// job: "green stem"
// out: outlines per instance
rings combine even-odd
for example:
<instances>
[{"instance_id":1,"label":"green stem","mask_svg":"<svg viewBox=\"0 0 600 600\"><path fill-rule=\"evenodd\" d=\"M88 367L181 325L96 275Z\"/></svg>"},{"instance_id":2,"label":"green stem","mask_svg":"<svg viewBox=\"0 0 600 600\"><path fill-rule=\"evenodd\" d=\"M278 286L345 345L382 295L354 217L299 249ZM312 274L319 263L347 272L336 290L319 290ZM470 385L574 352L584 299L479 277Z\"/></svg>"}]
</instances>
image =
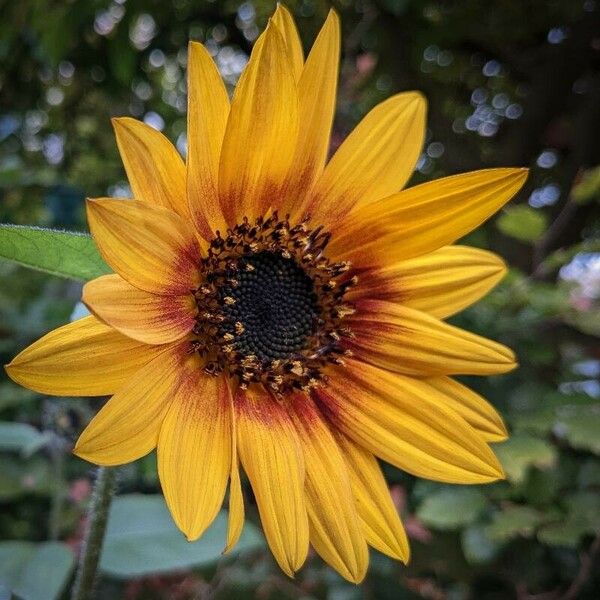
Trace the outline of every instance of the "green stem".
<instances>
[{"instance_id":1,"label":"green stem","mask_svg":"<svg viewBox=\"0 0 600 600\"><path fill-rule=\"evenodd\" d=\"M91 600L100 555L108 517L109 509L115 486L115 470L99 467L97 471L97 475L87 521L83 544L79 559L75 581L72 592L71 600Z\"/></svg>"}]
</instances>

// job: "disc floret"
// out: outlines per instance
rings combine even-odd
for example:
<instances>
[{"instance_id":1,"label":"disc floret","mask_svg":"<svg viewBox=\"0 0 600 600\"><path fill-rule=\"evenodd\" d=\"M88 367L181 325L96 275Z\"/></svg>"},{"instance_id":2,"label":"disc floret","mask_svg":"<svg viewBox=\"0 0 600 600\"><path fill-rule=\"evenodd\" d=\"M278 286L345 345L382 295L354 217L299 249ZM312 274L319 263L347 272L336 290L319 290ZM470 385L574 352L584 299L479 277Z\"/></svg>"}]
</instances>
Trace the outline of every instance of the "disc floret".
<instances>
[{"instance_id":1,"label":"disc floret","mask_svg":"<svg viewBox=\"0 0 600 600\"><path fill-rule=\"evenodd\" d=\"M205 371L210 374L225 372L236 379L243 389L254 383L261 383L278 395L294 389L308 391L324 381L324 369L328 364L343 365L345 357L351 353L342 346L343 338L353 337L351 331L343 325L343 319L354 312L351 305L343 301L346 291L357 283L357 277L349 274L350 262L332 262L323 254L331 235L320 227L308 229L308 217L291 227L288 216L281 220L276 211L266 218L260 217L253 222L246 218L222 236L218 231L201 263L202 283L194 292L199 312L193 332L196 337L192 347L206 360Z\"/></svg>"}]
</instances>

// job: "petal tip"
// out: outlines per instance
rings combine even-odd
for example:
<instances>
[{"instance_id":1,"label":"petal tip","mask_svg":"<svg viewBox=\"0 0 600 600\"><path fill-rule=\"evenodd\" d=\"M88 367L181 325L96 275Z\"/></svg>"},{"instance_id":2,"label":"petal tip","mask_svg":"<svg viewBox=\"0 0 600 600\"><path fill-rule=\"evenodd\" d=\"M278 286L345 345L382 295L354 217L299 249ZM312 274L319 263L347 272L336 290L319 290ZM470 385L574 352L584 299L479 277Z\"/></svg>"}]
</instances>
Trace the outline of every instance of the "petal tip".
<instances>
[{"instance_id":1,"label":"petal tip","mask_svg":"<svg viewBox=\"0 0 600 600\"><path fill-rule=\"evenodd\" d=\"M85 444L81 444L80 445L78 441L76 445L72 450L72 454L80 459L92 464L95 464L101 466L112 466L108 464L103 465L98 461L94 459L92 453L84 449Z\"/></svg>"},{"instance_id":2,"label":"petal tip","mask_svg":"<svg viewBox=\"0 0 600 600\"><path fill-rule=\"evenodd\" d=\"M389 540L387 545L385 554L386 554L392 558L401 562L406 566L410 560L410 547L406 544L402 543L402 541L397 539Z\"/></svg>"},{"instance_id":3,"label":"petal tip","mask_svg":"<svg viewBox=\"0 0 600 600\"><path fill-rule=\"evenodd\" d=\"M427 97L419 90L412 90L410 91L402 92L394 96L404 104L404 110L409 109L415 114L425 119L428 105Z\"/></svg>"},{"instance_id":4,"label":"petal tip","mask_svg":"<svg viewBox=\"0 0 600 600\"><path fill-rule=\"evenodd\" d=\"M339 27L340 22L340 18L338 12L332 7L328 10L328 14L325 23L329 21L331 21L334 25L338 25Z\"/></svg>"},{"instance_id":5,"label":"petal tip","mask_svg":"<svg viewBox=\"0 0 600 600\"><path fill-rule=\"evenodd\" d=\"M295 579L295 575L296 569L295 569L289 564L282 564L281 562L277 562L282 570L289 578L294 579Z\"/></svg>"},{"instance_id":6,"label":"petal tip","mask_svg":"<svg viewBox=\"0 0 600 600\"><path fill-rule=\"evenodd\" d=\"M132 126L140 125L144 125L143 123L131 117L125 116L111 118L111 123L117 134L119 133L119 130L125 129L130 130Z\"/></svg>"},{"instance_id":7,"label":"petal tip","mask_svg":"<svg viewBox=\"0 0 600 600\"><path fill-rule=\"evenodd\" d=\"M504 469L498 460L498 467L496 471L496 480L505 480L506 478L506 474Z\"/></svg>"},{"instance_id":8,"label":"petal tip","mask_svg":"<svg viewBox=\"0 0 600 600\"><path fill-rule=\"evenodd\" d=\"M486 444L489 450L491 460L485 462L488 468L482 476L482 483L491 483L502 480L506 479L505 471L499 459L498 458L489 447L490 446Z\"/></svg>"},{"instance_id":9,"label":"petal tip","mask_svg":"<svg viewBox=\"0 0 600 600\"><path fill-rule=\"evenodd\" d=\"M511 168L502 169L507 173L508 178L513 178L519 182L522 185L528 177L530 170L528 167L515 167Z\"/></svg>"},{"instance_id":10,"label":"petal tip","mask_svg":"<svg viewBox=\"0 0 600 600\"><path fill-rule=\"evenodd\" d=\"M17 356L9 363L4 366L5 371L9 378L16 384L29 389L43 393L27 383L27 371L26 367L27 361L19 360L19 356Z\"/></svg>"},{"instance_id":11,"label":"petal tip","mask_svg":"<svg viewBox=\"0 0 600 600\"><path fill-rule=\"evenodd\" d=\"M23 387L27 387L23 381L22 377L20 377L18 371L19 363L17 363L18 355L9 363L4 365L4 369L6 373L12 382Z\"/></svg>"},{"instance_id":12,"label":"petal tip","mask_svg":"<svg viewBox=\"0 0 600 600\"><path fill-rule=\"evenodd\" d=\"M354 573L350 573L350 576L347 580L356 585L357 585L361 584L364 580L366 575L366 570L365 568L364 572Z\"/></svg>"},{"instance_id":13,"label":"petal tip","mask_svg":"<svg viewBox=\"0 0 600 600\"><path fill-rule=\"evenodd\" d=\"M90 210L97 211L102 207L102 200L98 198L88 198L90 197L86 198L85 199L86 210L89 212Z\"/></svg>"},{"instance_id":14,"label":"petal tip","mask_svg":"<svg viewBox=\"0 0 600 600\"><path fill-rule=\"evenodd\" d=\"M527 167L516 168L516 178L519 182L521 186L524 184L527 179L529 175L530 169Z\"/></svg>"},{"instance_id":15,"label":"petal tip","mask_svg":"<svg viewBox=\"0 0 600 600\"><path fill-rule=\"evenodd\" d=\"M72 454L77 457L86 460L83 452L82 452L80 444L78 440L72 450Z\"/></svg>"}]
</instances>

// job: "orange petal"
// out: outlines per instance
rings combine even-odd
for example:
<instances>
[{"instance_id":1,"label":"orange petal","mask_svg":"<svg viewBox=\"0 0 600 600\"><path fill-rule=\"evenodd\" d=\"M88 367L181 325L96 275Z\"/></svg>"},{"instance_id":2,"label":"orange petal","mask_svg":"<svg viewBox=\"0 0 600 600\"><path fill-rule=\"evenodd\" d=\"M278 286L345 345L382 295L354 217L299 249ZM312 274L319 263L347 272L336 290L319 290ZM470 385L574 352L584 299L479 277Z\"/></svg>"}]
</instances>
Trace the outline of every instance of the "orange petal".
<instances>
[{"instance_id":1,"label":"orange petal","mask_svg":"<svg viewBox=\"0 0 600 600\"><path fill-rule=\"evenodd\" d=\"M237 433L235 411L232 400L230 403L232 435L231 467L230 480L227 542L223 554L227 553L231 551L237 543L241 535L245 518L244 502L239 471L239 459L237 449Z\"/></svg>"},{"instance_id":2,"label":"orange petal","mask_svg":"<svg viewBox=\"0 0 600 600\"><path fill-rule=\"evenodd\" d=\"M96 464L109 466L124 464L135 460L147 454L156 447L162 422L172 401L177 399L177 392L184 376L184 365L187 358L187 344L170 345L164 351L136 373L103 407L84 430L77 442L74 452L77 456Z\"/></svg>"},{"instance_id":3,"label":"orange petal","mask_svg":"<svg viewBox=\"0 0 600 600\"><path fill-rule=\"evenodd\" d=\"M255 44L249 61L237 85L232 102L221 155L219 174L219 185L223 211L230 226L241 221L244 215L252 219L265 213L269 207L277 208L285 185L295 149L298 129L298 99L292 66L287 54L284 42L276 26L270 24Z\"/></svg>"},{"instance_id":4,"label":"orange petal","mask_svg":"<svg viewBox=\"0 0 600 600\"><path fill-rule=\"evenodd\" d=\"M222 375L218 377L205 374L198 355L192 355L188 360L185 377L173 400L161 428L158 443L158 472L167 504L176 523L190 541L199 538L215 518L223 502L231 465L231 421L229 389Z\"/></svg>"},{"instance_id":5,"label":"orange petal","mask_svg":"<svg viewBox=\"0 0 600 600\"><path fill-rule=\"evenodd\" d=\"M199 271L200 251L193 232L189 225L176 214L163 208L153 207L143 202L111 199L87 200L88 221L92 234L102 256L115 271L131 284L145 291L168 295L184 295L199 285Z\"/></svg>"},{"instance_id":6,"label":"orange petal","mask_svg":"<svg viewBox=\"0 0 600 600\"><path fill-rule=\"evenodd\" d=\"M340 52L340 27L339 18L334 11L330 10L328 17L317 37L302 71L298 84L299 120L302 125L299 130L293 165L290 170L287 187L280 209L283 214L290 213L293 220L302 217L307 208L305 202L308 193L323 172L330 145L330 135L335 111Z\"/></svg>"},{"instance_id":7,"label":"orange petal","mask_svg":"<svg viewBox=\"0 0 600 600\"><path fill-rule=\"evenodd\" d=\"M348 299L368 298L393 301L430 314L438 318L446 318L466 308L487 294L502 278L506 272L506 264L493 253L478 249L461 246L444 246L436 251L411 259L379 268L368 269L359 275L359 285L351 289L348 295Z\"/></svg>"},{"instance_id":8,"label":"orange petal","mask_svg":"<svg viewBox=\"0 0 600 600\"><path fill-rule=\"evenodd\" d=\"M61 396L99 396L113 394L134 376L136 372L163 351L164 347L146 345L125 336L103 323L93 316L88 316L52 331L25 349L6 366L7 373L16 383L40 393Z\"/></svg>"},{"instance_id":9,"label":"orange petal","mask_svg":"<svg viewBox=\"0 0 600 600\"><path fill-rule=\"evenodd\" d=\"M157 295L139 289L129 284L117 274L100 276L84 285L82 300L95 315L122 333L134 339L150 344L163 344L183 338L193 328L197 310L193 296L189 293L182 296Z\"/></svg>"},{"instance_id":10,"label":"orange petal","mask_svg":"<svg viewBox=\"0 0 600 600\"><path fill-rule=\"evenodd\" d=\"M465 374L484 375L505 373L516 367L515 356L508 347L443 322L422 312L391 302L375 300L362 300L356 303L356 313L348 319L348 324L356 337L345 343L361 359L392 371L409 375L432 375Z\"/></svg>"},{"instance_id":11,"label":"orange petal","mask_svg":"<svg viewBox=\"0 0 600 600\"><path fill-rule=\"evenodd\" d=\"M388 99L371 110L342 144L328 163L312 194L312 199L308 209L316 223L335 227L341 218L354 209L368 211L374 202L400 190L406 183L413 171L422 148L425 132L426 101L419 92L405 92Z\"/></svg>"},{"instance_id":12,"label":"orange petal","mask_svg":"<svg viewBox=\"0 0 600 600\"><path fill-rule=\"evenodd\" d=\"M409 543L396 508L392 501L388 487L380 467L373 454L358 445L340 432L336 437L346 462L357 507L364 533L369 544L381 552L406 564L410 556Z\"/></svg>"},{"instance_id":13,"label":"orange petal","mask_svg":"<svg viewBox=\"0 0 600 600\"><path fill-rule=\"evenodd\" d=\"M198 231L207 240L212 239L214 230L226 231L226 225L220 205L218 190L218 176L220 155L230 108L228 95L222 79L211 56L202 44L191 41L188 47L188 71L187 190L190 213Z\"/></svg>"},{"instance_id":14,"label":"orange petal","mask_svg":"<svg viewBox=\"0 0 600 600\"><path fill-rule=\"evenodd\" d=\"M351 260L356 267L383 266L425 254L455 241L470 232L494 214L519 191L527 177L527 169L506 168L483 170L447 177L413 187L388 197L379 202L362 206L349 215L335 230L328 250L329 256L343 256L345 260Z\"/></svg>"},{"instance_id":15,"label":"orange petal","mask_svg":"<svg viewBox=\"0 0 600 600\"><path fill-rule=\"evenodd\" d=\"M244 392L240 390L235 399L238 452L245 471L252 485L265 535L276 560L284 572L291 577L304 563L308 550L308 522L304 494L304 461L295 430L286 411L272 396L261 390L250 389Z\"/></svg>"},{"instance_id":16,"label":"orange petal","mask_svg":"<svg viewBox=\"0 0 600 600\"><path fill-rule=\"evenodd\" d=\"M345 370L330 377L329 383L314 394L320 408L332 425L364 448L388 462L416 476L451 483L486 483L504 477L501 465L481 436L454 411L444 406L444 397L420 380L404 376L350 359Z\"/></svg>"},{"instance_id":17,"label":"orange petal","mask_svg":"<svg viewBox=\"0 0 600 600\"><path fill-rule=\"evenodd\" d=\"M171 143L163 134L146 124L131 118L112 118L119 150L135 200L144 201L171 210L188 219L188 211L185 184L186 179L184 161Z\"/></svg>"},{"instance_id":18,"label":"orange petal","mask_svg":"<svg viewBox=\"0 0 600 600\"><path fill-rule=\"evenodd\" d=\"M368 548L359 520L346 466L338 445L316 409L311 398L299 393L293 400L291 410L304 456L306 471L306 498L310 529L310 541L322 558L348 580L354 583L359 583L364 579L369 561Z\"/></svg>"}]
</instances>

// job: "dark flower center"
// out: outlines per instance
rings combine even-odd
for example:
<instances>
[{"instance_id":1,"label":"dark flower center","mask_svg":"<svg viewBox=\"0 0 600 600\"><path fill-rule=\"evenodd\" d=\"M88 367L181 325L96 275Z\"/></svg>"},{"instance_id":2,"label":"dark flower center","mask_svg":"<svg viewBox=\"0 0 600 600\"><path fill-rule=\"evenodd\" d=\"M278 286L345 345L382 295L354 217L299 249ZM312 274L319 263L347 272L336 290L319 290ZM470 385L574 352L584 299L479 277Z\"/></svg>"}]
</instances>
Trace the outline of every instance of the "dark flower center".
<instances>
[{"instance_id":1,"label":"dark flower center","mask_svg":"<svg viewBox=\"0 0 600 600\"><path fill-rule=\"evenodd\" d=\"M344 300L345 292L357 282L357 277L349 274L349 262L331 262L323 254L331 236L321 228L309 229L306 220L294 226L275 213L267 219L260 217L253 224L247 219L227 232L226 238L217 232L201 265L203 281L195 293L198 310L197 322L192 332L197 336L191 347L205 358L205 371L211 374L226 372L244 388L253 383L260 383L279 395L292 390L310 390L324 380L324 369L327 364L343 364L343 356L350 353L341 346L343 338L352 336L350 330L342 325L343 319L354 311Z\"/></svg>"},{"instance_id":2,"label":"dark flower center","mask_svg":"<svg viewBox=\"0 0 600 600\"><path fill-rule=\"evenodd\" d=\"M237 286L224 285L219 290L220 301L229 296L236 301L232 304L223 304L222 313L227 319L220 327L221 334L235 334L235 323L241 323L244 329L232 342L234 349L242 355L254 355L263 363L279 359L297 358L316 328L319 311L313 281L294 260L269 251L264 251L243 259L246 265L252 265L252 270L238 270Z\"/></svg>"}]
</instances>

